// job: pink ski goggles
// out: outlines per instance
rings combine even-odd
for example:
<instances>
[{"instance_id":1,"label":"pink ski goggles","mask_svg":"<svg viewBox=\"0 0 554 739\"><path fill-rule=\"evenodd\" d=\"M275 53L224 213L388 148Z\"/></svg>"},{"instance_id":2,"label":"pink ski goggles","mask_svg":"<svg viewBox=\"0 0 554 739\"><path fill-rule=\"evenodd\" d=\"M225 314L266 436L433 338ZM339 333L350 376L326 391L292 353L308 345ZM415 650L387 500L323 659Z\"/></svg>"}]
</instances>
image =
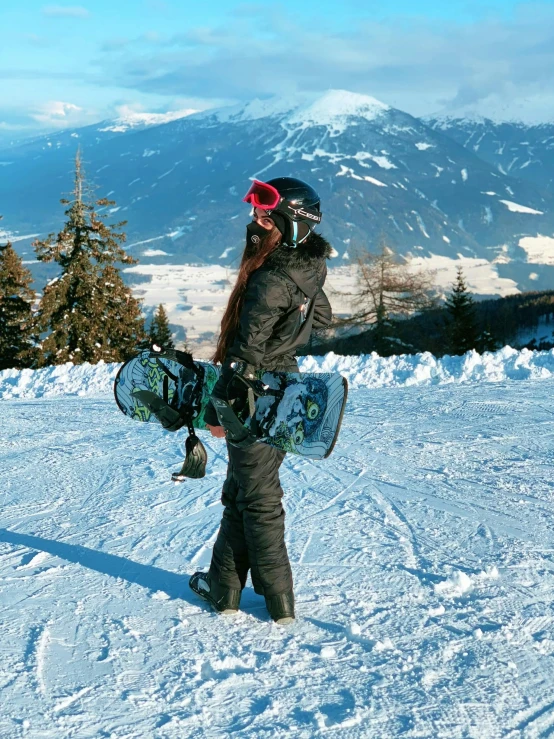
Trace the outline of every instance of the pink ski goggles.
<instances>
[{"instance_id":1,"label":"pink ski goggles","mask_svg":"<svg viewBox=\"0 0 554 739\"><path fill-rule=\"evenodd\" d=\"M251 204L253 208L258 208L266 210L271 210L277 207L281 199L281 196L276 188L268 184L255 180L254 181L242 201Z\"/></svg>"}]
</instances>

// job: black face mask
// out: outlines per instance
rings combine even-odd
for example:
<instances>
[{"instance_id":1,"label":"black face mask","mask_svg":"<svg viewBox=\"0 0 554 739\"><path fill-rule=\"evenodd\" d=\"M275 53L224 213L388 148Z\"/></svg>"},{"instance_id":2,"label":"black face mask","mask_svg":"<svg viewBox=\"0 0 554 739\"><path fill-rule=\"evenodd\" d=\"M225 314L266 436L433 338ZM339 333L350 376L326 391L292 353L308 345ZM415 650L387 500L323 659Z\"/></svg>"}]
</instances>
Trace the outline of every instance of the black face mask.
<instances>
[{"instance_id":1,"label":"black face mask","mask_svg":"<svg viewBox=\"0 0 554 739\"><path fill-rule=\"evenodd\" d=\"M267 235L269 231L261 226L257 222L253 221L247 225L246 232L246 247L249 249L257 249L261 245L262 241Z\"/></svg>"}]
</instances>

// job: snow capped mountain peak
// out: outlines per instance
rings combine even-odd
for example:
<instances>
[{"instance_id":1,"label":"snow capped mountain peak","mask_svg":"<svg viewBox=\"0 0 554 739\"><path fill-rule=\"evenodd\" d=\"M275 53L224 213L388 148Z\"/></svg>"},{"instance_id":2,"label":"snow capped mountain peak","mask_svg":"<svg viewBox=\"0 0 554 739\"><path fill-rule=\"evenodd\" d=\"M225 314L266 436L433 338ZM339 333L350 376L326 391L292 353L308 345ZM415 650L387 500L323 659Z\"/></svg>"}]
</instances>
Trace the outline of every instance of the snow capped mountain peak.
<instances>
[{"instance_id":1,"label":"snow capped mountain peak","mask_svg":"<svg viewBox=\"0 0 554 739\"><path fill-rule=\"evenodd\" d=\"M372 97L341 90L330 90L313 101L298 108L289 118L290 123L300 123L306 125L335 125L346 118L359 117L369 120L373 120L390 109L387 105Z\"/></svg>"},{"instance_id":2,"label":"snow capped mountain peak","mask_svg":"<svg viewBox=\"0 0 554 739\"><path fill-rule=\"evenodd\" d=\"M239 105L217 110L207 111L199 115L214 116L220 122L238 123L257 120L269 117L279 117L282 125L288 125L308 127L316 125L327 126L334 130L344 130L347 119L356 117L373 120L391 108L373 97L342 90L330 90L324 93L299 93L286 97L274 97L266 99L256 99L244 105Z\"/></svg>"},{"instance_id":3,"label":"snow capped mountain peak","mask_svg":"<svg viewBox=\"0 0 554 739\"><path fill-rule=\"evenodd\" d=\"M118 118L104 122L98 130L103 132L108 131L122 133L134 128L139 128L159 125L183 118L198 112L196 109L186 109L164 113L151 113L135 111L125 106Z\"/></svg>"},{"instance_id":4,"label":"snow capped mountain peak","mask_svg":"<svg viewBox=\"0 0 554 739\"><path fill-rule=\"evenodd\" d=\"M493 120L480 115L476 113L462 113L452 112L454 113L442 114L437 114L423 117L422 120L428 124L430 123L439 128L449 128L454 123L459 123L461 120L472 124L485 125Z\"/></svg>"}]
</instances>

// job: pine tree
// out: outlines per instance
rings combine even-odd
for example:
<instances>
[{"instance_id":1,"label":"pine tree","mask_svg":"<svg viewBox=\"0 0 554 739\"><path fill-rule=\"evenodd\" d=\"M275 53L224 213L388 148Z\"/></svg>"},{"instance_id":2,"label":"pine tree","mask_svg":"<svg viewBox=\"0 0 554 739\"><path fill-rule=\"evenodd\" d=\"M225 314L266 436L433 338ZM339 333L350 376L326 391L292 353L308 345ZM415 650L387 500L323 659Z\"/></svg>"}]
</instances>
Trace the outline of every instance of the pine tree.
<instances>
[{"instance_id":1,"label":"pine tree","mask_svg":"<svg viewBox=\"0 0 554 739\"><path fill-rule=\"evenodd\" d=\"M160 304L157 309L151 321L149 332L149 337L150 347L155 345L163 349L173 349L174 345L170 328L167 314L162 303Z\"/></svg>"},{"instance_id":2,"label":"pine tree","mask_svg":"<svg viewBox=\"0 0 554 739\"><path fill-rule=\"evenodd\" d=\"M55 261L61 267L61 274L46 286L39 308L38 325L40 331L47 334L41 343L40 365L59 364L69 361L77 364L85 362L96 363L101 360L109 362L122 361L129 357L145 337L144 323L140 302L133 297L130 289L123 283L117 263L132 264L136 262L121 247L127 237L120 230L126 222L108 225L96 209L113 206L115 202L104 198L94 201L85 198L86 185L79 151L75 163L75 182L72 200L62 199L61 203L68 206L65 212L67 219L63 229L55 238L52 233L45 241L35 241L34 246L38 259L45 262Z\"/></svg>"},{"instance_id":3,"label":"pine tree","mask_svg":"<svg viewBox=\"0 0 554 739\"><path fill-rule=\"evenodd\" d=\"M23 265L21 259L14 250L10 242L0 248L0 370L11 368L21 368L31 366L33 359L33 323L32 304L35 298L35 293L30 287L33 279L31 273Z\"/></svg>"},{"instance_id":4,"label":"pine tree","mask_svg":"<svg viewBox=\"0 0 554 739\"><path fill-rule=\"evenodd\" d=\"M492 330L488 324L479 337L478 342L476 348L480 353L487 351L488 352L492 352L496 351L499 347L499 342L494 336Z\"/></svg>"},{"instance_id":5,"label":"pine tree","mask_svg":"<svg viewBox=\"0 0 554 739\"><path fill-rule=\"evenodd\" d=\"M464 279L463 269L460 265L457 269L457 277L451 292L446 301L446 305L449 316L449 322L447 327L448 339L448 348L451 354L460 355L470 350L478 347L479 339L479 332L476 319L475 306Z\"/></svg>"},{"instance_id":6,"label":"pine tree","mask_svg":"<svg viewBox=\"0 0 554 739\"><path fill-rule=\"evenodd\" d=\"M385 306L384 300L381 298L377 306L375 314L375 321L372 328L373 350L381 356L387 356L394 352L397 347L395 344L395 327L393 322L390 318Z\"/></svg>"}]
</instances>

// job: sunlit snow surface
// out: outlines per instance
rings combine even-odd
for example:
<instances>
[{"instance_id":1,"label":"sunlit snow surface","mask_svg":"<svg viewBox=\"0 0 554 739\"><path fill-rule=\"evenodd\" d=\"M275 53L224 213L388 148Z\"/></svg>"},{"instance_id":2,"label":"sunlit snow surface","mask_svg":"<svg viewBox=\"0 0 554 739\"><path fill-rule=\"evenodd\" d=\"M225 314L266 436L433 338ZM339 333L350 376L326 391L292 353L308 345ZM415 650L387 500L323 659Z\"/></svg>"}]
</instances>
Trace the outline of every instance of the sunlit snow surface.
<instances>
[{"instance_id":1,"label":"sunlit snow surface","mask_svg":"<svg viewBox=\"0 0 554 739\"><path fill-rule=\"evenodd\" d=\"M535 237L522 237L519 242L519 246L527 252L528 261L537 264L545 264L554 265L554 238L546 236L539 235Z\"/></svg>"},{"instance_id":2,"label":"sunlit snow surface","mask_svg":"<svg viewBox=\"0 0 554 739\"><path fill-rule=\"evenodd\" d=\"M218 121L251 121L270 116L280 116L284 125L301 126L317 125L327 127L336 135L347 127L347 118L353 116L373 120L391 108L373 97L343 90L331 89L323 94L295 94L285 97L275 97L263 99L256 99L245 105L241 104L213 111L207 110L196 117L215 116Z\"/></svg>"},{"instance_id":3,"label":"sunlit snow surface","mask_svg":"<svg viewBox=\"0 0 554 739\"><path fill-rule=\"evenodd\" d=\"M120 117L105 123L103 127L97 129L101 132L109 131L123 133L131 129L159 125L185 117L198 112L196 109L185 109L176 111L172 111L163 114L142 112L133 110L127 106L122 106Z\"/></svg>"},{"instance_id":4,"label":"sunlit snow surface","mask_svg":"<svg viewBox=\"0 0 554 739\"><path fill-rule=\"evenodd\" d=\"M529 207L518 204L508 200L500 200L499 202L503 203L510 211L515 212L537 215L543 215L543 212Z\"/></svg>"},{"instance_id":5,"label":"sunlit snow surface","mask_svg":"<svg viewBox=\"0 0 554 739\"><path fill-rule=\"evenodd\" d=\"M219 495L226 468L225 444L203 434L210 458L206 478L174 486L168 477L182 462L182 436L124 418L110 397L3 400L0 433L1 518L0 529L0 605L2 612L0 679L0 737L186 738L191 737L427 737L530 738L551 736L554 730L553 696L554 378L514 381L457 383L365 389L353 357L349 371L359 374L358 388L351 391L341 436L330 460L316 463L288 455L281 470L287 514L287 541L295 580L298 620L290 629L271 624L262 601L247 584L238 617L219 617L195 598L186 585L189 574L208 565L221 511ZM496 358L498 368L518 360L512 355ZM552 353L541 353L534 361L552 361ZM325 361L305 359L322 368Z\"/></svg>"}]
</instances>

